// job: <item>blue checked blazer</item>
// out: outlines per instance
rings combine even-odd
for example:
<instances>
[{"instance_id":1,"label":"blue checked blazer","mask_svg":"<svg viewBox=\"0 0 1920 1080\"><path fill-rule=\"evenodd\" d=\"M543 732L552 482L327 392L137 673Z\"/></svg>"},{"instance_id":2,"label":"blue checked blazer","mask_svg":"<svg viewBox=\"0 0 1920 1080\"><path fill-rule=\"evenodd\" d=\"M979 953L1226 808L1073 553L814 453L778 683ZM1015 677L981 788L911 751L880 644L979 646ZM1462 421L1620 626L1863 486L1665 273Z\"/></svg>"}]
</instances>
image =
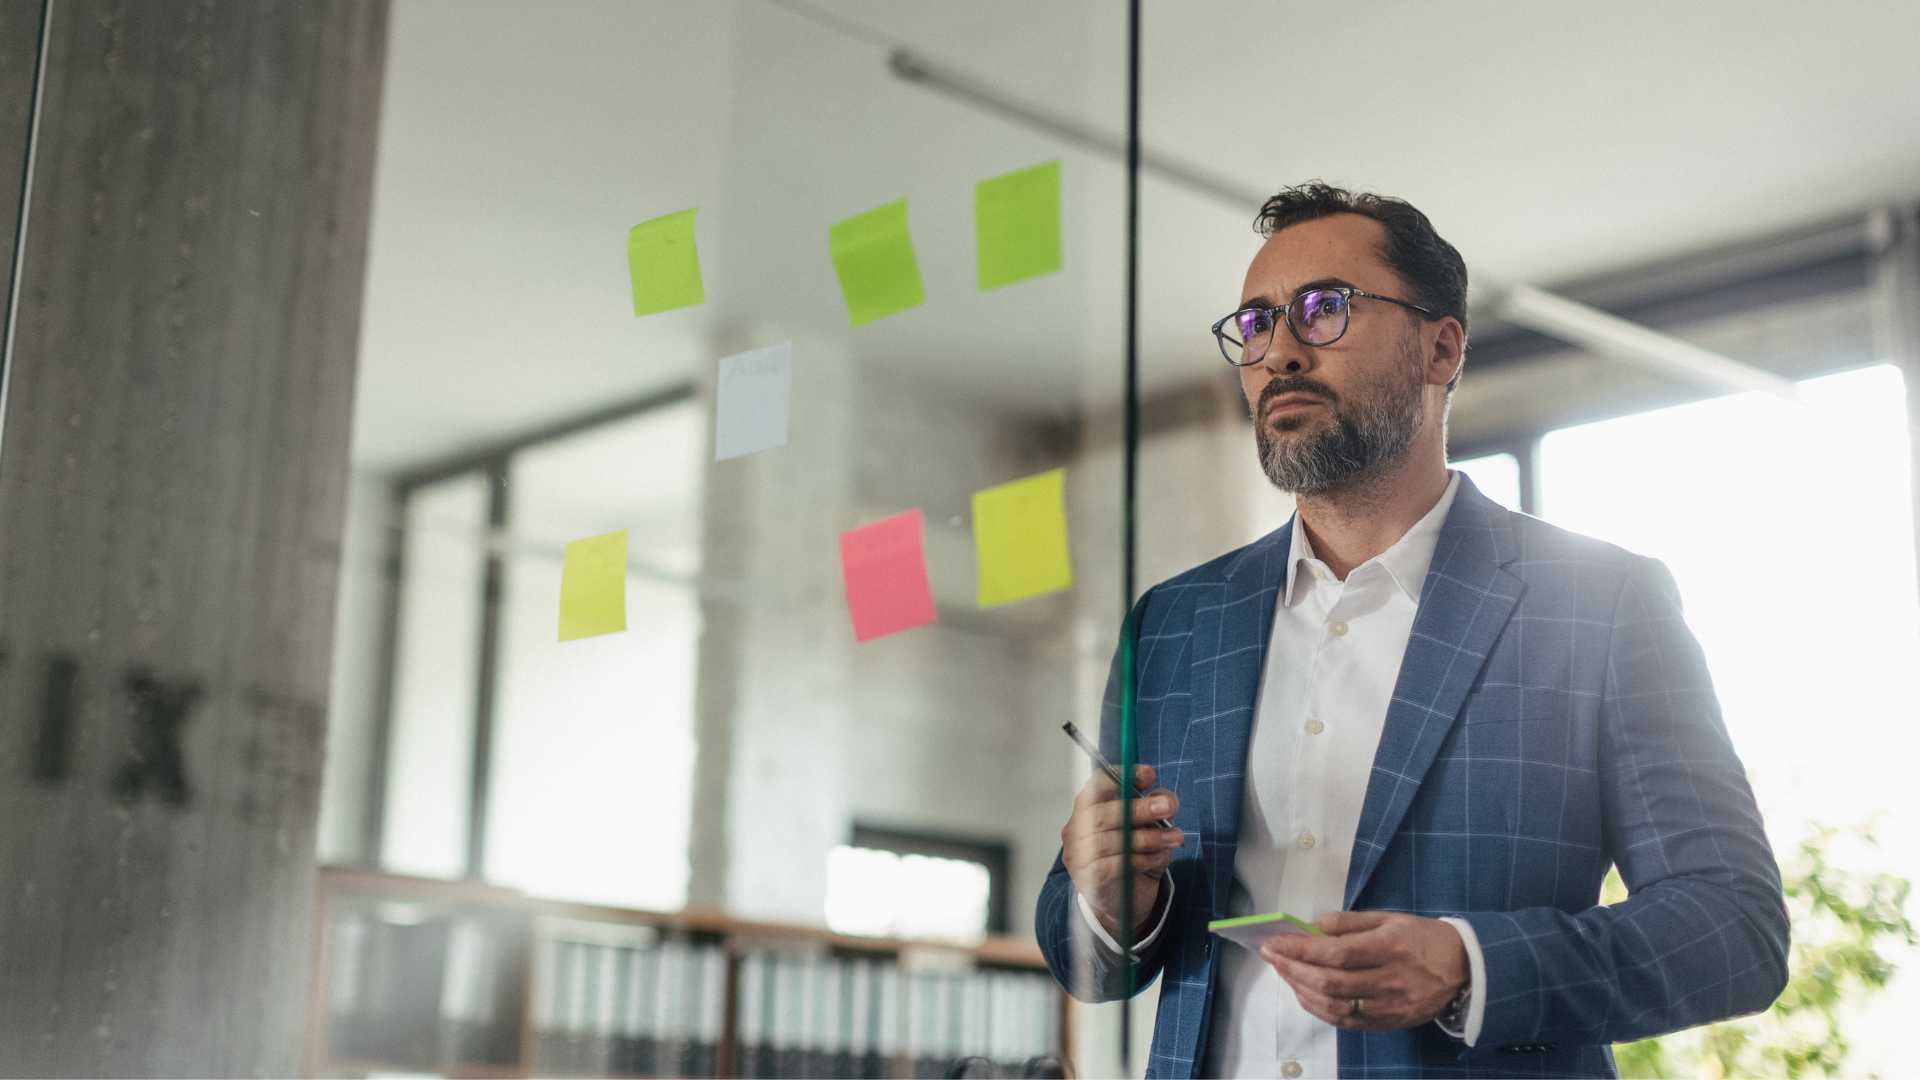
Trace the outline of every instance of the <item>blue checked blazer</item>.
<instances>
[{"instance_id":1,"label":"blue checked blazer","mask_svg":"<svg viewBox=\"0 0 1920 1080\"><path fill-rule=\"evenodd\" d=\"M1615 1076L1611 1044L1764 1010L1785 986L1789 931L1778 868L1671 575L1662 563L1499 507L1463 477L1438 540L1368 781L1344 896L1346 907L1466 918L1484 949L1487 999L1482 1031L1471 1050L1430 1023L1395 1032L1338 1034L1340 1076ZM1217 949L1204 924L1227 913L1255 700L1294 521L1269 536L1150 589L1137 603L1137 753L1181 799L1176 824L1188 834L1170 869L1177 887L1163 933L1141 961L1136 986L1163 980L1147 1076L1192 1077L1204 1066ZM1126 972L1103 947L1082 950L1075 979L1073 886L1058 856L1037 900L1036 935L1056 979L1082 1000L1114 1000L1126 995ZM1119 760L1118 658L1100 722L1103 749ZM1617 863L1631 896L1623 903L1597 907L1603 877Z\"/></svg>"}]
</instances>

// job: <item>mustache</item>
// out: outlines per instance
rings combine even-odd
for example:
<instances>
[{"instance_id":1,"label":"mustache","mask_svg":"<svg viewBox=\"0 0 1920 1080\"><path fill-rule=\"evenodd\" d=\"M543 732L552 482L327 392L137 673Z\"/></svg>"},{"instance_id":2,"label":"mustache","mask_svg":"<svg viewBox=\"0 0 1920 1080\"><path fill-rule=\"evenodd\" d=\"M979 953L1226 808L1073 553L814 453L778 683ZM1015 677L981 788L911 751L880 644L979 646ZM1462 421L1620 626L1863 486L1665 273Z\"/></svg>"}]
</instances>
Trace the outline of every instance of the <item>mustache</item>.
<instances>
[{"instance_id":1,"label":"mustache","mask_svg":"<svg viewBox=\"0 0 1920 1080\"><path fill-rule=\"evenodd\" d=\"M1281 396L1299 394L1316 397L1333 404L1333 395L1323 388L1313 384L1296 380L1292 381L1276 380L1261 391L1255 410L1256 414L1263 414L1272 401Z\"/></svg>"}]
</instances>

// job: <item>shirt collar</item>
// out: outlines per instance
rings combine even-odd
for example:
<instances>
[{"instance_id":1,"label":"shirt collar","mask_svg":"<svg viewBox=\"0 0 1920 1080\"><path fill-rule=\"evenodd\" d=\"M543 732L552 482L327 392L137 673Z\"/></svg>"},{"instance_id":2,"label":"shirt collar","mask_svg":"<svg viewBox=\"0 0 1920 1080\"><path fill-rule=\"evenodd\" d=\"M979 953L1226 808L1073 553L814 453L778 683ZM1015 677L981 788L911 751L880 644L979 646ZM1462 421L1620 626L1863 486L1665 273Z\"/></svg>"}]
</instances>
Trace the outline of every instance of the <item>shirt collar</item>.
<instances>
[{"instance_id":1,"label":"shirt collar","mask_svg":"<svg viewBox=\"0 0 1920 1080\"><path fill-rule=\"evenodd\" d=\"M1401 591L1417 605L1422 587L1436 549L1441 528L1455 499L1461 474L1456 470L1449 470L1449 481L1441 497L1432 508L1389 548L1360 566L1380 563ZM1296 600L1295 587L1302 564L1318 560L1296 511L1293 524L1284 595L1284 605L1291 608Z\"/></svg>"}]
</instances>

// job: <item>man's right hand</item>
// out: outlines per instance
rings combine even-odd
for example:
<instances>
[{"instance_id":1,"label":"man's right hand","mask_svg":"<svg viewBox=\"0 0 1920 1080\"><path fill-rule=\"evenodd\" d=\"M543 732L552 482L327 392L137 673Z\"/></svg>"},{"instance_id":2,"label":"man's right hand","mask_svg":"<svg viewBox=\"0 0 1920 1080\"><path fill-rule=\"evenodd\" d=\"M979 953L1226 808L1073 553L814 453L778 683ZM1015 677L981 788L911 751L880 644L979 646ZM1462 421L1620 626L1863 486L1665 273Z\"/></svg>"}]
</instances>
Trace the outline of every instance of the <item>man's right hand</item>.
<instances>
[{"instance_id":1,"label":"man's right hand","mask_svg":"<svg viewBox=\"0 0 1920 1080\"><path fill-rule=\"evenodd\" d=\"M1123 862L1121 846L1121 806L1117 787L1104 772L1097 769L1075 798L1073 811L1061 832L1063 862L1078 892L1086 899L1109 934L1119 934L1122 889L1132 886L1134 916L1142 924L1135 929L1134 940L1152 928L1146 924L1158 900L1166 868L1185 837L1179 828L1157 828L1155 821L1172 819L1179 807L1176 794L1161 788L1131 802L1133 824L1131 857ZM1156 771L1149 765L1136 765L1136 787L1145 789L1153 783Z\"/></svg>"}]
</instances>

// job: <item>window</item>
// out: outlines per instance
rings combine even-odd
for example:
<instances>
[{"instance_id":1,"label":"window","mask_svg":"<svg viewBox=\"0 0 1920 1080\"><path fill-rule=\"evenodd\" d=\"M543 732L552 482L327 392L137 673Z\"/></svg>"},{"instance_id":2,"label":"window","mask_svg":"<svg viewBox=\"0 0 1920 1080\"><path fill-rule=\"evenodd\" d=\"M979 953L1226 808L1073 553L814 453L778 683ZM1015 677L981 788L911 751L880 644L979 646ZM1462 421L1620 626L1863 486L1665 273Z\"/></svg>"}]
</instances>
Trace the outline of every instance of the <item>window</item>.
<instances>
[{"instance_id":1,"label":"window","mask_svg":"<svg viewBox=\"0 0 1920 1080\"><path fill-rule=\"evenodd\" d=\"M1882 365L1800 382L1811 408L1802 409L1761 393L1723 397L1552 432L1541 444L1543 517L1665 561L1679 584L1687 621L1704 648L1729 731L1749 771L1777 856L1788 858L1811 823L1849 826L1878 818L1880 847L1850 852L1853 870L1890 872L1920 880L1920 849L1904 834L1920 816L1920 796L1907 755L1886 750L1910 745L1920 679L1920 604L1916 600L1912 491L1904 390L1898 369ZM1920 980L1904 977L1873 1008L1889 1017L1920 1005ZM1894 961L1910 969L1920 958L1911 953Z\"/></svg>"},{"instance_id":2,"label":"window","mask_svg":"<svg viewBox=\"0 0 1920 1080\"><path fill-rule=\"evenodd\" d=\"M512 535L502 616L503 642L485 867L487 879L540 895L662 910L679 909L686 900L694 756L693 726L695 655L699 618L694 580L699 564L698 508L705 442L705 413L686 402L522 451L511 466ZM628 632L559 645L555 621L563 550L567 541L623 528L629 530Z\"/></svg>"},{"instance_id":3,"label":"window","mask_svg":"<svg viewBox=\"0 0 1920 1080\"><path fill-rule=\"evenodd\" d=\"M1472 481L1482 494L1509 509L1522 511L1521 469L1518 457L1508 453L1495 453L1479 457L1449 462L1450 467L1459 471Z\"/></svg>"},{"instance_id":4,"label":"window","mask_svg":"<svg viewBox=\"0 0 1920 1080\"><path fill-rule=\"evenodd\" d=\"M483 451L417 486L403 479L403 552L393 653L393 684L380 861L386 869L429 876L474 876L548 897L673 911L686 903L693 775L693 696L698 628L699 521L706 432L703 408L684 396L594 415L585 423ZM623 528L629 530L628 633L559 644L554 605L567 541ZM498 594L490 603L489 574L497 572Z\"/></svg>"},{"instance_id":5,"label":"window","mask_svg":"<svg viewBox=\"0 0 1920 1080\"><path fill-rule=\"evenodd\" d=\"M840 933L934 938L976 943L989 932L1007 932L1006 889L1009 852L1007 844L856 824L851 842L828 853L826 915L828 927Z\"/></svg>"}]
</instances>

